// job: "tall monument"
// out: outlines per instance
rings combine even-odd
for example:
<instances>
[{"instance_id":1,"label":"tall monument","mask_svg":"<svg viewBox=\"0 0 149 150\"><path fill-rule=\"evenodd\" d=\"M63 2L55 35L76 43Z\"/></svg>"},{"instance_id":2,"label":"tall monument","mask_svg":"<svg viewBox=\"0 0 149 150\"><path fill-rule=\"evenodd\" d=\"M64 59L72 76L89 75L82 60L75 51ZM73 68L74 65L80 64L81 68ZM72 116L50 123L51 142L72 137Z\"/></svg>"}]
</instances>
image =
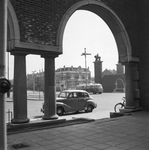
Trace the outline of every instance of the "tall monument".
<instances>
[{"instance_id":1,"label":"tall monument","mask_svg":"<svg viewBox=\"0 0 149 150\"><path fill-rule=\"evenodd\" d=\"M95 83L102 83L102 62L104 61L101 61L101 58L98 54L93 57L95 57L94 68L95 79Z\"/></svg>"}]
</instances>

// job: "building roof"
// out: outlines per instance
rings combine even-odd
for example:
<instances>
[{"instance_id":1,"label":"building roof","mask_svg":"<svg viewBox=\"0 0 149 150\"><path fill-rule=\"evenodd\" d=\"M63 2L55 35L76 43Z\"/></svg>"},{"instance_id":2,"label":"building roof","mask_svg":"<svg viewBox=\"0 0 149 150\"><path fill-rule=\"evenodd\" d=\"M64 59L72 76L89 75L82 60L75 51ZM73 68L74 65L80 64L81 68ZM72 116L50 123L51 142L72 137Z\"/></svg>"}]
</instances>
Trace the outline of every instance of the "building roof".
<instances>
[{"instance_id":1,"label":"building roof","mask_svg":"<svg viewBox=\"0 0 149 150\"><path fill-rule=\"evenodd\" d=\"M106 69L101 73L104 75L113 75L117 73L116 70L112 69L114 70Z\"/></svg>"},{"instance_id":2,"label":"building roof","mask_svg":"<svg viewBox=\"0 0 149 150\"><path fill-rule=\"evenodd\" d=\"M55 71L57 72L68 71L85 71L87 69L80 67L82 66L76 67L72 67L74 66L69 67L65 67L65 65L63 68L59 68ZM88 67L87 70L88 71L90 72Z\"/></svg>"}]
</instances>

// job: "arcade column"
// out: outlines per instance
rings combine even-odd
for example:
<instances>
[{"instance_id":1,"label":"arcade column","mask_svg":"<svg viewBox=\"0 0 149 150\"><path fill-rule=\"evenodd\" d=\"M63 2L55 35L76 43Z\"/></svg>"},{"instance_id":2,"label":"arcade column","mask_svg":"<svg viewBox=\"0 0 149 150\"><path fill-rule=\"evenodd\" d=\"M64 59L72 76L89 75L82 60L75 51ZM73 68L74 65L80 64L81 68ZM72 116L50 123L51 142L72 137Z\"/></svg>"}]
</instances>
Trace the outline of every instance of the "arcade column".
<instances>
[{"instance_id":1,"label":"arcade column","mask_svg":"<svg viewBox=\"0 0 149 150\"><path fill-rule=\"evenodd\" d=\"M126 96L126 104L125 109L135 109L135 104L134 95L134 91L133 76L133 63L129 62L131 63L124 63L125 67L125 73L126 85L125 89L127 90L125 92Z\"/></svg>"},{"instance_id":2,"label":"arcade column","mask_svg":"<svg viewBox=\"0 0 149 150\"><path fill-rule=\"evenodd\" d=\"M40 56L43 57L45 60L45 66L44 83L44 114L43 119L46 120L54 119L58 119L58 115L56 113L56 95L55 78L55 57L58 57L56 56Z\"/></svg>"},{"instance_id":3,"label":"arcade column","mask_svg":"<svg viewBox=\"0 0 149 150\"><path fill-rule=\"evenodd\" d=\"M26 78L26 54L16 53L12 55L14 55L14 79L13 94L13 98L14 104L13 102L14 108L13 106L14 112L14 117L11 122L17 124L21 123L25 123L29 122L29 119L27 117L27 95Z\"/></svg>"}]
</instances>

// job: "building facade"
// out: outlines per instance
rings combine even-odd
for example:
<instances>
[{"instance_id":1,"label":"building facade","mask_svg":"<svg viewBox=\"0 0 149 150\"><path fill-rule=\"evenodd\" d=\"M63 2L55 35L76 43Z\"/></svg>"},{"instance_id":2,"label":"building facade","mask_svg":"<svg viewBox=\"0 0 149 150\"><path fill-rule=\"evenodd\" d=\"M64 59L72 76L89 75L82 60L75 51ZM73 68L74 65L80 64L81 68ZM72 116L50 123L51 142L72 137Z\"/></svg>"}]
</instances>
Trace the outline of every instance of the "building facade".
<instances>
[{"instance_id":1,"label":"building facade","mask_svg":"<svg viewBox=\"0 0 149 150\"><path fill-rule=\"evenodd\" d=\"M84 83L90 83L91 81L91 73L88 67L87 69L80 67L82 66L76 67L72 67L74 66L68 67L63 66L65 67L61 68L60 68L55 71L56 85L56 90L59 91L66 89L75 89L76 87L76 85Z\"/></svg>"}]
</instances>

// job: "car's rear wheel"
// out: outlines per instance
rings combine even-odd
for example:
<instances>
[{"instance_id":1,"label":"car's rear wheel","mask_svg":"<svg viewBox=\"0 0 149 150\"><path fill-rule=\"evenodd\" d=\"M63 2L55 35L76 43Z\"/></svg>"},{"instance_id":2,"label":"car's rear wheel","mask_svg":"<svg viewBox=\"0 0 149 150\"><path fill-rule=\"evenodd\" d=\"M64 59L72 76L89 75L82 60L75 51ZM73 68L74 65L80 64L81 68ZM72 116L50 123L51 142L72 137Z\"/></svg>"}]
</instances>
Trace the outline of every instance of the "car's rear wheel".
<instances>
[{"instance_id":1,"label":"car's rear wheel","mask_svg":"<svg viewBox=\"0 0 149 150\"><path fill-rule=\"evenodd\" d=\"M93 106L92 105L88 105L86 110L84 111L87 112L92 112L93 110Z\"/></svg>"},{"instance_id":2,"label":"car's rear wheel","mask_svg":"<svg viewBox=\"0 0 149 150\"><path fill-rule=\"evenodd\" d=\"M64 109L61 107L57 107L57 115L62 116L64 113Z\"/></svg>"}]
</instances>

